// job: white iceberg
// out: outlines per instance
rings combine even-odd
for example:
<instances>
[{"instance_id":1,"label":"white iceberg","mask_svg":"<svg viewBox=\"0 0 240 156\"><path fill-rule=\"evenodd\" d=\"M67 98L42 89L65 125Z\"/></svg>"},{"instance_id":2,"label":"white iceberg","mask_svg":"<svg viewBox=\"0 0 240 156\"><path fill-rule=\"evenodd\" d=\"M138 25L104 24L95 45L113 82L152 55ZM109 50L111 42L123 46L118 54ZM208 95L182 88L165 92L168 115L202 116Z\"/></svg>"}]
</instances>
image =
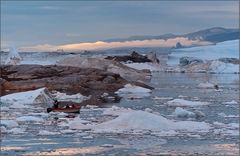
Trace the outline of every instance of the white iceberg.
<instances>
[{"instance_id":1,"label":"white iceberg","mask_svg":"<svg viewBox=\"0 0 240 156\"><path fill-rule=\"evenodd\" d=\"M94 126L92 127L92 131L101 133L108 132L118 133L135 130L143 130L160 131L179 130L194 131L203 130L207 131L210 129L210 125L204 122L183 121L179 121L177 122L170 120L167 119L159 115L154 114L143 111L132 111L130 112L121 114L121 115L114 119Z\"/></svg>"}]
</instances>

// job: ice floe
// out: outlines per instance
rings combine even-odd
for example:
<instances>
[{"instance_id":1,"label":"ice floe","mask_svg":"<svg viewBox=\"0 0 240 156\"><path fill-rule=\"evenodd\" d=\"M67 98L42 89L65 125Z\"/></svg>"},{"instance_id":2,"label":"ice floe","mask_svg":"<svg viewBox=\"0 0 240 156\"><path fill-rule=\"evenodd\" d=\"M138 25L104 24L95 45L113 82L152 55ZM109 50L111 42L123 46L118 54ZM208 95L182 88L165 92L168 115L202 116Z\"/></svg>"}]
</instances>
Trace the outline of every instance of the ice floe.
<instances>
[{"instance_id":1,"label":"ice floe","mask_svg":"<svg viewBox=\"0 0 240 156\"><path fill-rule=\"evenodd\" d=\"M173 115L174 115L178 117L184 117L188 118L189 116L191 118L195 117L195 113L194 113L190 111L188 111L184 109L183 108L177 107L173 113Z\"/></svg>"},{"instance_id":2,"label":"ice floe","mask_svg":"<svg viewBox=\"0 0 240 156\"><path fill-rule=\"evenodd\" d=\"M153 72L154 71L160 71L161 69L159 64L153 63L126 63L128 64L124 64L127 65L127 66L138 70L142 70L147 69Z\"/></svg>"},{"instance_id":3,"label":"ice floe","mask_svg":"<svg viewBox=\"0 0 240 156\"><path fill-rule=\"evenodd\" d=\"M13 128L18 126L18 123L14 120L7 120L1 119L1 120L0 124L6 127L7 128Z\"/></svg>"},{"instance_id":4,"label":"ice floe","mask_svg":"<svg viewBox=\"0 0 240 156\"><path fill-rule=\"evenodd\" d=\"M137 96L138 97L145 97L150 96L150 93L153 92L149 89L137 86L131 84L127 84L123 87L125 88L122 88L115 92L116 93L120 96L127 97Z\"/></svg>"},{"instance_id":5,"label":"ice floe","mask_svg":"<svg viewBox=\"0 0 240 156\"><path fill-rule=\"evenodd\" d=\"M215 84L208 82L204 82L206 83L201 83L197 86L200 88L209 89L215 89Z\"/></svg>"},{"instance_id":6,"label":"ice floe","mask_svg":"<svg viewBox=\"0 0 240 156\"><path fill-rule=\"evenodd\" d=\"M57 132L52 132L45 130L40 130L39 133L39 135L59 135L61 133Z\"/></svg>"},{"instance_id":7,"label":"ice floe","mask_svg":"<svg viewBox=\"0 0 240 156\"><path fill-rule=\"evenodd\" d=\"M229 105L230 104L238 104L238 102L234 100L230 101L225 103Z\"/></svg>"},{"instance_id":8,"label":"ice floe","mask_svg":"<svg viewBox=\"0 0 240 156\"><path fill-rule=\"evenodd\" d=\"M180 106L187 107L192 107L206 105L210 104L207 102L194 101L190 101L182 99L173 99L175 100L171 100L167 102L167 105L172 106L177 106L182 107Z\"/></svg>"},{"instance_id":9,"label":"ice floe","mask_svg":"<svg viewBox=\"0 0 240 156\"><path fill-rule=\"evenodd\" d=\"M59 100L57 101L70 101L78 103L82 103L81 102L89 99L89 97L84 96L81 94L80 93L72 95L67 95L66 93L56 92L51 95L53 96L57 99Z\"/></svg>"},{"instance_id":10,"label":"ice floe","mask_svg":"<svg viewBox=\"0 0 240 156\"><path fill-rule=\"evenodd\" d=\"M27 129L21 128L14 128L10 130L7 132L10 133L17 135L15 134L22 134L26 133L25 130Z\"/></svg>"},{"instance_id":11,"label":"ice floe","mask_svg":"<svg viewBox=\"0 0 240 156\"><path fill-rule=\"evenodd\" d=\"M21 122L44 122L43 118L39 117L31 116L23 116L16 118L16 121Z\"/></svg>"}]
</instances>

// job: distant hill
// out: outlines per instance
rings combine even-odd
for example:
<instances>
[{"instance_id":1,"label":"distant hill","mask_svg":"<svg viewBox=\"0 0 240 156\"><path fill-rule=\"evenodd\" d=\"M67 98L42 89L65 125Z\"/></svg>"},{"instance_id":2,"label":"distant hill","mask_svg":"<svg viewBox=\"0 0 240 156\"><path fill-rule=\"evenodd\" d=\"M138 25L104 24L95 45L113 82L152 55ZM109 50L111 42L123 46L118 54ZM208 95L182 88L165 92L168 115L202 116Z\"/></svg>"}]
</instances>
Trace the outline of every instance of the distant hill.
<instances>
[{"instance_id":1,"label":"distant hill","mask_svg":"<svg viewBox=\"0 0 240 156\"><path fill-rule=\"evenodd\" d=\"M221 42L229 40L233 40L238 39L240 38L239 29L228 29L219 27L215 27L213 28L207 29L191 33L189 33L182 36L184 37L188 37L190 39L198 39L212 42L214 43Z\"/></svg>"},{"instance_id":2,"label":"distant hill","mask_svg":"<svg viewBox=\"0 0 240 156\"><path fill-rule=\"evenodd\" d=\"M190 39L198 39L215 43L231 40L239 39L240 37L239 29L230 29L219 27L213 27L213 28L201 30L199 31L186 34L182 35L167 34L154 36L147 35L141 36L132 36L128 38L123 38L104 40L107 42L120 42L127 41L142 40L161 39L165 39L163 40L179 37L186 37Z\"/></svg>"}]
</instances>

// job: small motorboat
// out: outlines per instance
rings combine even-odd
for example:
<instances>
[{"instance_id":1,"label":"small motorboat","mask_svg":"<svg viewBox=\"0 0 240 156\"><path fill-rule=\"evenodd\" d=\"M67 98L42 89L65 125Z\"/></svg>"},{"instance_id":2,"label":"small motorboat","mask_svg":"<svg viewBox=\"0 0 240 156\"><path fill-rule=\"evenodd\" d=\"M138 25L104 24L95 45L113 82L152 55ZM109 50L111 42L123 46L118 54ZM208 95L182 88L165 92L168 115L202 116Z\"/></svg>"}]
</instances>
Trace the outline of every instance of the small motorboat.
<instances>
[{"instance_id":1,"label":"small motorboat","mask_svg":"<svg viewBox=\"0 0 240 156\"><path fill-rule=\"evenodd\" d=\"M63 107L57 108L51 107L53 108L47 108L47 112L49 113L50 112L57 112L72 113L80 113L80 110L81 106L73 106L75 107L70 106L68 107Z\"/></svg>"}]
</instances>

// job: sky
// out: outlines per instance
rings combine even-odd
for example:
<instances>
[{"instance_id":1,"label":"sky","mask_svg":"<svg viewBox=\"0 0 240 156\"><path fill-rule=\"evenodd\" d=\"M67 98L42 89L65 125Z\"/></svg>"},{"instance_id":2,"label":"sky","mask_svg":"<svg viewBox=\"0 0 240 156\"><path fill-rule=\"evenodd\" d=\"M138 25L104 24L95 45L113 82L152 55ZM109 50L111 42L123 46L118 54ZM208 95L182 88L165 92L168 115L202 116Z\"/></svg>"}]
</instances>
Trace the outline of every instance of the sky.
<instances>
[{"instance_id":1,"label":"sky","mask_svg":"<svg viewBox=\"0 0 240 156\"><path fill-rule=\"evenodd\" d=\"M181 34L192 32L207 28L215 27L238 28L238 16L239 12L238 7L238 1L147 1L98 1L53 1L49 2L43 1L1 1L1 48L4 48L13 46L17 47L22 46L31 46L45 44L50 44L54 45L93 42L117 38L125 38L137 35L159 35L168 33Z\"/></svg>"}]
</instances>

